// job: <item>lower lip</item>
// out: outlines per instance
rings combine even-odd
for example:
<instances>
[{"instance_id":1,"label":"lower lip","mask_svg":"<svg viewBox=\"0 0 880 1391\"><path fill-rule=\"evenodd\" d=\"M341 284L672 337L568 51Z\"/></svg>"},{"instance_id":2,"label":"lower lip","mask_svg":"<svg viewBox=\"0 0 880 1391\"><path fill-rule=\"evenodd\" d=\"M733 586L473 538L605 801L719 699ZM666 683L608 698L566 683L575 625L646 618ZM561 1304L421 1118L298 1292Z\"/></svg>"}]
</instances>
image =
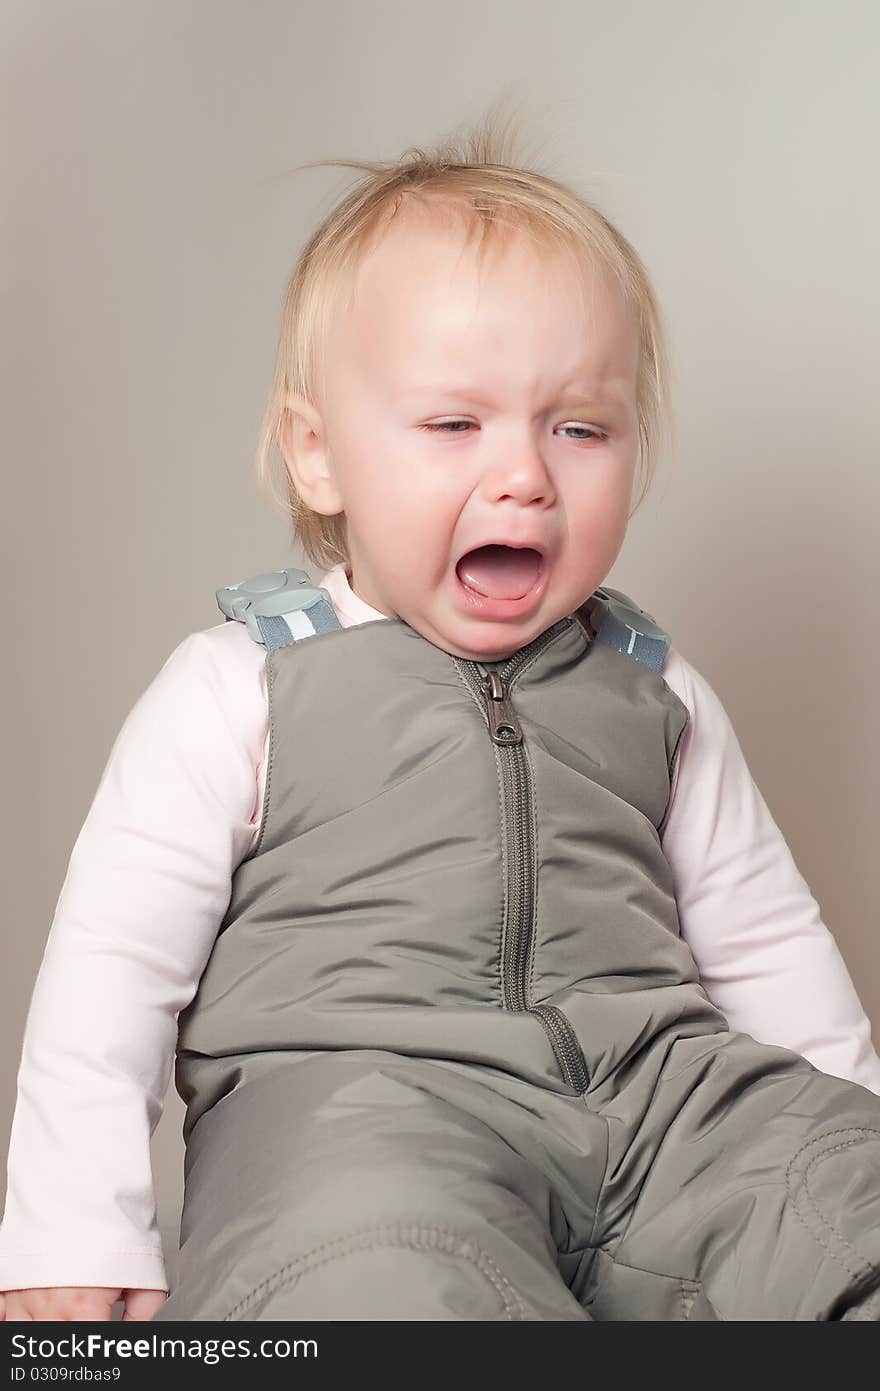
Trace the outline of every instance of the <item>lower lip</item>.
<instances>
[{"instance_id":1,"label":"lower lip","mask_svg":"<svg viewBox=\"0 0 880 1391\"><path fill-rule=\"evenodd\" d=\"M540 603L546 588L546 571L545 562L542 558L534 585L521 597L509 599L501 599L483 595L463 584L454 568L452 573L453 587L459 607L472 616L488 619L514 619L528 616L536 610Z\"/></svg>"}]
</instances>

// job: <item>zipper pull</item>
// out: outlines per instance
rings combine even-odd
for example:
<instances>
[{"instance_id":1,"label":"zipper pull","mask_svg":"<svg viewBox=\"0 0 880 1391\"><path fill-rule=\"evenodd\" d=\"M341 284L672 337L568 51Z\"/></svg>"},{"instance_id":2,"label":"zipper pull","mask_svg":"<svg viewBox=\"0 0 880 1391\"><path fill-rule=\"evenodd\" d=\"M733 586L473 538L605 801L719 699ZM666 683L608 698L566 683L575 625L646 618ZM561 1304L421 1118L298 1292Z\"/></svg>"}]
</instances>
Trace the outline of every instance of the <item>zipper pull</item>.
<instances>
[{"instance_id":1,"label":"zipper pull","mask_svg":"<svg viewBox=\"0 0 880 1391\"><path fill-rule=\"evenodd\" d=\"M497 670L493 669L484 676L481 684L488 713L490 733L495 744L509 745L521 743L523 738L522 731L503 681Z\"/></svg>"}]
</instances>

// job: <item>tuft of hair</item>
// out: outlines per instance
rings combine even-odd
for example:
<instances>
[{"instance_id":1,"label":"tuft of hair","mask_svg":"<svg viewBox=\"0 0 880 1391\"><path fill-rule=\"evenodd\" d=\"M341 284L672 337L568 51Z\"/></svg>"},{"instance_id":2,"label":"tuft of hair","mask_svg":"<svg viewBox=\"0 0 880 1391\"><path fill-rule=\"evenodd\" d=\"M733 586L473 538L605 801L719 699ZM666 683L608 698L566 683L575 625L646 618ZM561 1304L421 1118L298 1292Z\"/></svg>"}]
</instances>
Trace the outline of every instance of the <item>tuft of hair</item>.
<instances>
[{"instance_id":1,"label":"tuft of hair","mask_svg":"<svg viewBox=\"0 0 880 1391\"><path fill-rule=\"evenodd\" d=\"M641 492L630 516L641 505L650 487L662 442L672 434L669 361L662 313L645 265L628 240L588 199L561 181L523 164L513 120L505 122L496 105L474 126L446 136L428 150L411 147L393 161L319 160L295 168L338 167L362 171L362 176L325 217L300 252L286 288L272 385L260 432L256 461L259 484L291 522L293 537L321 571L348 560L345 514L326 516L309 509L296 490L279 448L280 432L291 391L317 403L324 329L330 310L352 291L359 265L406 200L449 207L464 217L470 236L478 234L478 261L507 228L529 235L541 250L573 253L579 262L615 280L632 315L638 338L637 412L639 441L637 478L641 477Z\"/></svg>"}]
</instances>

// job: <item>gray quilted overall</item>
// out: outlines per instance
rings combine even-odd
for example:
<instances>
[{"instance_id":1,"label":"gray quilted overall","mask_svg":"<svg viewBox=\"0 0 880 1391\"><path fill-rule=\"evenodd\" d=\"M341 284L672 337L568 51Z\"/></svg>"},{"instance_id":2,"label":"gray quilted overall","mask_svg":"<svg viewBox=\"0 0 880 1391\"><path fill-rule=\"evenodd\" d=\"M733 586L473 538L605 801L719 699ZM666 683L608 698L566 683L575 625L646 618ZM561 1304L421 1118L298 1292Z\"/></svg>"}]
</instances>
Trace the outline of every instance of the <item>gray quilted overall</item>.
<instances>
[{"instance_id":1,"label":"gray quilted overall","mask_svg":"<svg viewBox=\"0 0 880 1391\"><path fill-rule=\"evenodd\" d=\"M271 754L259 838L234 875L228 908L193 1001L180 1015L175 1085L187 1107L184 1205L178 1279L157 1319L801 1320L880 1319L880 1100L866 1089L821 1074L800 1057L733 1032L705 994L679 928L671 872L660 839L687 710L660 675L670 639L628 596L604 588L503 662L476 663L445 652L397 617L341 628L326 595L300 571L283 571L219 591L227 617L241 619L267 650Z\"/></svg>"}]
</instances>

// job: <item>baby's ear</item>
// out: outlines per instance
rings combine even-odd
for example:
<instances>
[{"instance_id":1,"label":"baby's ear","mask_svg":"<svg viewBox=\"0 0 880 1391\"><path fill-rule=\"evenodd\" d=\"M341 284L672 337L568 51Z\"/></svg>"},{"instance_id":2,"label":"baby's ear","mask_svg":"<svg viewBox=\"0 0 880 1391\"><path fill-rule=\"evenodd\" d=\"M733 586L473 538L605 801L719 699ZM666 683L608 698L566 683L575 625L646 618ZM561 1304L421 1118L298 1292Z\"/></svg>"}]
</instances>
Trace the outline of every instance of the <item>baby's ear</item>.
<instances>
[{"instance_id":1,"label":"baby's ear","mask_svg":"<svg viewBox=\"0 0 880 1391\"><path fill-rule=\"evenodd\" d=\"M294 487L309 508L324 515L333 515L343 511L343 501L330 471L328 450L322 417L314 405L301 395L289 393L279 428L279 446Z\"/></svg>"}]
</instances>

